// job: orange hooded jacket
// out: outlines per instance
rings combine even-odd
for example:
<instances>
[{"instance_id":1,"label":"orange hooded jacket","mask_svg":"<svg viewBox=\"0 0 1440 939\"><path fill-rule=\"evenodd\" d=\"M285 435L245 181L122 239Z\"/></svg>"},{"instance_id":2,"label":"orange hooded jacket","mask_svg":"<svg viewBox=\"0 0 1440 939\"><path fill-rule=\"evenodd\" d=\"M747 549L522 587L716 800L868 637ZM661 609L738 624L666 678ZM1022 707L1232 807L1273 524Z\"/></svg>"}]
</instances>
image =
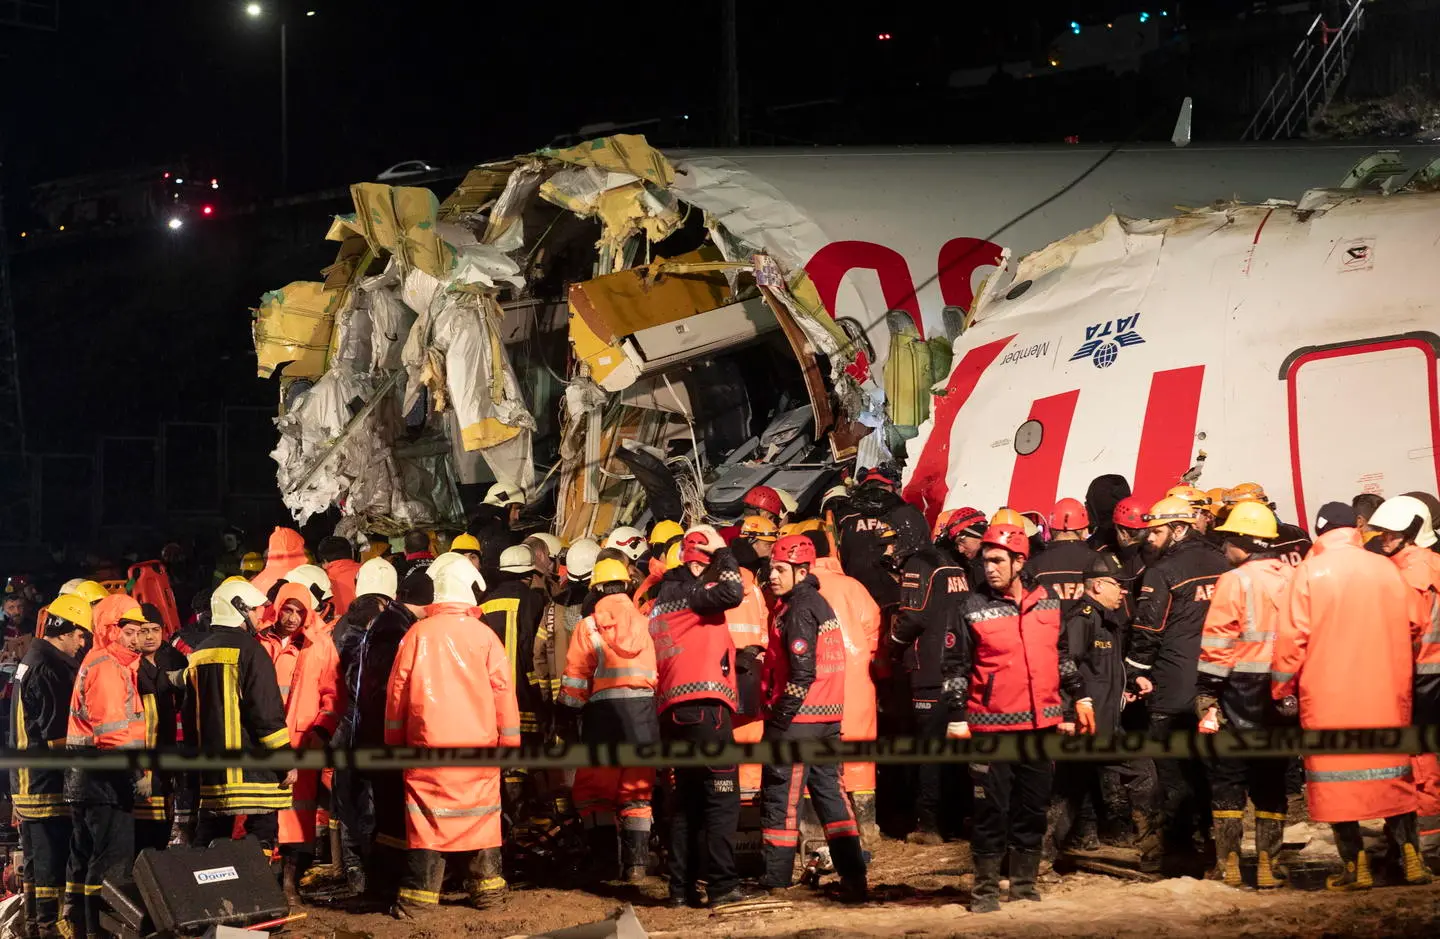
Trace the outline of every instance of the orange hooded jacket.
<instances>
[{"instance_id":1,"label":"orange hooded jacket","mask_svg":"<svg viewBox=\"0 0 1440 939\"><path fill-rule=\"evenodd\" d=\"M290 571L300 565L307 563L304 540L298 531L283 527L276 527L268 540L265 568L253 578L252 583L261 593L266 593Z\"/></svg>"},{"instance_id":2,"label":"orange hooded jacket","mask_svg":"<svg viewBox=\"0 0 1440 939\"><path fill-rule=\"evenodd\" d=\"M439 603L426 607L426 614L402 638L389 678L384 734L386 745L425 747L475 747L518 746L520 742L519 710L507 654L498 636L481 621L478 609L465 603ZM496 767L409 768L403 771L406 804L407 846L439 851L469 851L501 846L500 768Z\"/></svg>"},{"instance_id":3,"label":"orange hooded jacket","mask_svg":"<svg viewBox=\"0 0 1440 939\"><path fill-rule=\"evenodd\" d=\"M655 649L649 631L648 619L638 611L630 597L623 593L599 597L594 614L584 619L574 631L567 651L565 672L562 678L561 702L578 708L587 703L633 696L634 691L654 691L657 680Z\"/></svg>"},{"instance_id":4,"label":"orange hooded jacket","mask_svg":"<svg viewBox=\"0 0 1440 939\"><path fill-rule=\"evenodd\" d=\"M71 748L138 749L145 746L145 716L137 681L138 654L117 643L121 615L140 608L133 598L124 594L115 594L99 602L93 612L95 644L83 661L72 691L66 745Z\"/></svg>"},{"instance_id":5,"label":"orange hooded jacket","mask_svg":"<svg viewBox=\"0 0 1440 939\"><path fill-rule=\"evenodd\" d=\"M314 595L302 585L287 583L280 587L273 605L277 610L292 600L304 609L302 628L286 642L271 628L260 634L259 640L274 664L282 698L285 702L286 722L292 747L305 747L308 738L328 741L338 724L338 656L329 632L314 611ZM312 770L298 772L292 792L292 808L279 812L280 842L308 844L315 839L319 772Z\"/></svg>"},{"instance_id":6,"label":"orange hooded jacket","mask_svg":"<svg viewBox=\"0 0 1440 939\"><path fill-rule=\"evenodd\" d=\"M1415 697L1413 709L1416 723L1427 723L1440 713L1440 689L1436 686L1440 678L1440 592L1440 555L1412 544L1405 547L1392 558L1408 585L1415 590L1427 614L1427 619L1420 634L1415 637ZM1423 835L1435 835L1440 814L1440 759L1434 754L1422 754L1412 757L1412 767L1415 775Z\"/></svg>"},{"instance_id":7,"label":"orange hooded jacket","mask_svg":"<svg viewBox=\"0 0 1440 939\"><path fill-rule=\"evenodd\" d=\"M356 594L356 582L360 566L359 562L347 558L326 563L323 567L331 582L333 615L334 622L338 622L346 613Z\"/></svg>"},{"instance_id":8,"label":"orange hooded jacket","mask_svg":"<svg viewBox=\"0 0 1440 939\"><path fill-rule=\"evenodd\" d=\"M1412 633L1424 619L1417 593L1409 588L1393 563L1364 549L1358 530L1344 527L1318 536L1309 554L1296 568L1288 591L1282 596L1271 670L1272 693L1276 700L1293 693L1298 696L1301 726L1306 729L1338 729L1403 726L1411 722ZM1318 822L1343 822L1405 814L1418 808L1410 757L1403 754L1305 756L1309 813Z\"/></svg>"},{"instance_id":9,"label":"orange hooded jacket","mask_svg":"<svg viewBox=\"0 0 1440 939\"><path fill-rule=\"evenodd\" d=\"M819 582L819 592L834 610L841 625L846 655L844 690L844 708L841 724L842 740L875 740L878 732L877 693L871 673L871 664L879 645L881 626L880 609L866 588L857 580L843 573L838 558L832 556L816 558L811 570ZM845 763L841 771L846 792L873 792L875 788L875 765L871 763Z\"/></svg>"}]
</instances>

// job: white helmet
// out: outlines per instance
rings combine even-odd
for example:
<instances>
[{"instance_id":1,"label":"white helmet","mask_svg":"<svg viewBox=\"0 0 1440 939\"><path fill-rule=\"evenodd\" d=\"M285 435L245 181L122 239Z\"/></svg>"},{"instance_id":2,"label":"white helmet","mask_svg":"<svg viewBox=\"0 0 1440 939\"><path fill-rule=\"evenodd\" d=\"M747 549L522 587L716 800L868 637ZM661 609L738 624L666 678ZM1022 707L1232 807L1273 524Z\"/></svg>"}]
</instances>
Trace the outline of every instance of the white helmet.
<instances>
[{"instance_id":1,"label":"white helmet","mask_svg":"<svg viewBox=\"0 0 1440 939\"><path fill-rule=\"evenodd\" d=\"M1387 500L1378 507L1367 523L1369 527L1397 533L1404 533L1413 525L1416 518L1420 520L1419 528L1414 540L1418 547L1428 549L1436 543L1437 537L1428 507L1420 500L1410 496L1397 496Z\"/></svg>"},{"instance_id":2,"label":"white helmet","mask_svg":"<svg viewBox=\"0 0 1440 939\"><path fill-rule=\"evenodd\" d=\"M625 554L631 561L637 561L644 553L648 546L647 540L644 534L637 529L629 526L622 526L617 528L605 539L604 547L618 550Z\"/></svg>"},{"instance_id":3,"label":"white helmet","mask_svg":"<svg viewBox=\"0 0 1440 939\"><path fill-rule=\"evenodd\" d=\"M374 594L386 597L393 600L397 594L398 576L393 564L382 557L377 557L364 562L359 568L356 579L355 593L357 597Z\"/></svg>"},{"instance_id":4,"label":"white helmet","mask_svg":"<svg viewBox=\"0 0 1440 939\"><path fill-rule=\"evenodd\" d=\"M484 579L469 559L458 553L448 552L440 555L425 571L434 584L434 603L463 603L474 606L480 603L486 588Z\"/></svg>"},{"instance_id":5,"label":"white helmet","mask_svg":"<svg viewBox=\"0 0 1440 939\"><path fill-rule=\"evenodd\" d=\"M227 580L216 587L211 597L211 624L215 626L243 626L246 621L241 609L257 609L269 604L268 597L248 581L238 580Z\"/></svg>"},{"instance_id":6,"label":"white helmet","mask_svg":"<svg viewBox=\"0 0 1440 939\"><path fill-rule=\"evenodd\" d=\"M523 491L504 483L498 482L490 487L484 500L484 504L503 507L515 504L525 504L526 500Z\"/></svg>"},{"instance_id":7,"label":"white helmet","mask_svg":"<svg viewBox=\"0 0 1440 939\"><path fill-rule=\"evenodd\" d=\"M333 595L331 582L327 573L319 566L312 564L302 564L289 571L283 578L286 582L300 584L308 588L320 602L331 599Z\"/></svg>"},{"instance_id":8,"label":"white helmet","mask_svg":"<svg viewBox=\"0 0 1440 939\"><path fill-rule=\"evenodd\" d=\"M535 571L534 558L530 548L522 544L506 548L502 552L499 558L499 570L511 573L526 573Z\"/></svg>"},{"instance_id":9,"label":"white helmet","mask_svg":"<svg viewBox=\"0 0 1440 939\"><path fill-rule=\"evenodd\" d=\"M792 516L798 511L798 503L794 496L784 489L772 487L779 498L784 508L787 517Z\"/></svg>"},{"instance_id":10,"label":"white helmet","mask_svg":"<svg viewBox=\"0 0 1440 939\"><path fill-rule=\"evenodd\" d=\"M73 578L64 583L60 588L57 595L65 595L72 594L75 589L86 580L83 578Z\"/></svg>"},{"instance_id":11,"label":"white helmet","mask_svg":"<svg viewBox=\"0 0 1440 939\"><path fill-rule=\"evenodd\" d=\"M587 580L592 572L601 546L591 538L583 538L576 541L571 545L566 553L565 566L571 578L577 580Z\"/></svg>"},{"instance_id":12,"label":"white helmet","mask_svg":"<svg viewBox=\"0 0 1440 939\"><path fill-rule=\"evenodd\" d=\"M550 556L554 557L560 554L564 549L564 544L558 537L553 534L546 532L532 534L526 538L526 543L532 540L538 540L545 546Z\"/></svg>"},{"instance_id":13,"label":"white helmet","mask_svg":"<svg viewBox=\"0 0 1440 939\"><path fill-rule=\"evenodd\" d=\"M848 498L849 494L848 488L843 484L838 484L826 490L822 496L821 503L822 510L829 502L835 499L842 498Z\"/></svg>"}]
</instances>

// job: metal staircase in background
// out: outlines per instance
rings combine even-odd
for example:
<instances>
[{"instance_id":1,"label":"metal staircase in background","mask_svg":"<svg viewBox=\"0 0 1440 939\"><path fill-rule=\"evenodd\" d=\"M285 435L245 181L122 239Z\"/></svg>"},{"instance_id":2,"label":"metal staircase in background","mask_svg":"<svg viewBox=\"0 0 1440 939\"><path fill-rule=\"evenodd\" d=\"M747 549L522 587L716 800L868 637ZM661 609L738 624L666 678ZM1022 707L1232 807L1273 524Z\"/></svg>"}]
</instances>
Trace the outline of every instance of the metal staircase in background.
<instances>
[{"instance_id":1,"label":"metal staircase in background","mask_svg":"<svg viewBox=\"0 0 1440 939\"><path fill-rule=\"evenodd\" d=\"M1276 81L1242 135L1242 140L1269 140L1293 137L1306 130L1326 109L1344 78L1353 57L1357 34L1363 26L1366 0L1350 0L1347 14L1340 27L1331 27L1325 22L1323 12L1317 15L1294 51L1285 70Z\"/></svg>"}]
</instances>

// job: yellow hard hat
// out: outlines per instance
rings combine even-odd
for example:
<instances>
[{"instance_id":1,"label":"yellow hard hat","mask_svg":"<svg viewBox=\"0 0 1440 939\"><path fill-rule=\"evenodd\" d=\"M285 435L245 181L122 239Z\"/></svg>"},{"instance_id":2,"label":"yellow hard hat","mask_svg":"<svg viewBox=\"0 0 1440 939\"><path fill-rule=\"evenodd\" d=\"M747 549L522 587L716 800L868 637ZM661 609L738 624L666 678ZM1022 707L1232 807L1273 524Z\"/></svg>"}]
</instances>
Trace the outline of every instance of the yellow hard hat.
<instances>
[{"instance_id":1,"label":"yellow hard hat","mask_svg":"<svg viewBox=\"0 0 1440 939\"><path fill-rule=\"evenodd\" d=\"M122 612L117 620L121 623L128 622L142 624L149 622L141 606L137 604Z\"/></svg>"},{"instance_id":2,"label":"yellow hard hat","mask_svg":"<svg viewBox=\"0 0 1440 939\"><path fill-rule=\"evenodd\" d=\"M1223 515L1227 507L1225 501L1226 487L1217 487L1207 491L1208 510L1218 518Z\"/></svg>"},{"instance_id":3,"label":"yellow hard hat","mask_svg":"<svg viewBox=\"0 0 1440 939\"><path fill-rule=\"evenodd\" d=\"M1198 508L1208 508L1210 500L1206 493L1196 487L1185 484L1181 484L1172 488L1166 493L1166 497L1173 497L1182 499Z\"/></svg>"},{"instance_id":4,"label":"yellow hard hat","mask_svg":"<svg viewBox=\"0 0 1440 939\"><path fill-rule=\"evenodd\" d=\"M779 537L786 537L813 531L823 531L823 523L817 519L808 519L787 524L779 528Z\"/></svg>"},{"instance_id":5,"label":"yellow hard hat","mask_svg":"<svg viewBox=\"0 0 1440 939\"><path fill-rule=\"evenodd\" d=\"M1195 521L1196 507L1186 499L1176 496L1167 496L1156 503L1145 517L1148 527L1152 528L1165 526L1169 524L1179 522L1193 525Z\"/></svg>"},{"instance_id":6,"label":"yellow hard hat","mask_svg":"<svg viewBox=\"0 0 1440 939\"><path fill-rule=\"evenodd\" d=\"M476 537L468 533L462 533L455 538L451 543L449 551L454 552L465 552L482 553L482 548L480 542Z\"/></svg>"},{"instance_id":7,"label":"yellow hard hat","mask_svg":"<svg viewBox=\"0 0 1440 939\"><path fill-rule=\"evenodd\" d=\"M95 604L109 596L110 592L99 582L92 580L84 580L73 588L71 595L76 596L91 604Z\"/></svg>"},{"instance_id":8,"label":"yellow hard hat","mask_svg":"<svg viewBox=\"0 0 1440 939\"><path fill-rule=\"evenodd\" d=\"M92 610L90 604L81 597L74 594L66 594L58 597L47 606L47 615L65 620L77 626L88 630L92 629Z\"/></svg>"},{"instance_id":9,"label":"yellow hard hat","mask_svg":"<svg viewBox=\"0 0 1440 939\"><path fill-rule=\"evenodd\" d=\"M1275 540L1278 536L1278 524L1274 513L1263 503L1246 501L1234 506L1225 522L1215 529L1219 532L1243 535L1264 540Z\"/></svg>"},{"instance_id":10,"label":"yellow hard hat","mask_svg":"<svg viewBox=\"0 0 1440 939\"><path fill-rule=\"evenodd\" d=\"M743 518L740 536L758 540L772 542L777 540L779 530L775 522L763 516L754 515Z\"/></svg>"},{"instance_id":11,"label":"yellow hard hat","mask_svg":"<svg viewBox=\"0 0 1440 939\"><path fill-rule=\"evenodd\" d=\"M590 581L592 587L604 583L628 583L630 579L630 571L626 564L615 558L605 558L596 562Z\"/></svg>"},{"instance_id":12,"label":"yellow hard hat","mask_svg":"<svg viewBox=\"0 0 1440 939\"><path fill-rule=\"evenodd\" d=\"M1225 503L1231 506L1246 502L1268 503L1268 499L1262 485L1246 482L1238 485L1227 491L1224 497Z\"/></svg>"},{"instance_id":13,"label":"yellow hard hat","mask_svg":"<svg viewBox=\"0 0 1440 939\"><path fill-rule=\"evenodd\" d=\"M665 557L665 568L667 571L676 569L680 566L682 555L682 542L676 541L668 547Z\"/></svg>"},{"instance_id":14,"label":"yellow hard hat","mask_svg":"<svg viewBox=\"0 0 1440 939\"><path fill-rule=\"evenodd\" d=\"M238 575L233 575L226 578L221 582L222 584L241 583L248 583L247 579Z\"/></svg>"},{"instance_id":15,"label":"yellow hard hat","mask_svg":"<svg viewBox=\"0 0 1440 939\"><path fill-rule=\"evenodd\" d=\"M677 522L670 520L661 520L654 525L649 534L649 542L653 545L663 545L678 537L683 537L685 532L683 527Z\"/></svg>"},{"instance_id":16,"label":"yellow hard hat","mask_svg":"<svg viewBox=\"0 0 1440 939\"><path fill-rule=\"evenodd\" d=\"M1025 533L1027 537L1033 537L1038 533L1039 528L1035 521L1019 511L1008 507L999 508L990 520L989 525L1013 525L1021 528Z\"/></svg>"},{"instance_id":17,"label":"yellow hard hat","mask_svg":"<svg viewBox=\"0 0 1440 939\"><path fill-rule=\"evenodd\" d=\"M241 564L241 571L247 573L259 573L264 569L265 563L262 555L257 552L248 552L242 557Z\"/></svg>"}]
</instances>

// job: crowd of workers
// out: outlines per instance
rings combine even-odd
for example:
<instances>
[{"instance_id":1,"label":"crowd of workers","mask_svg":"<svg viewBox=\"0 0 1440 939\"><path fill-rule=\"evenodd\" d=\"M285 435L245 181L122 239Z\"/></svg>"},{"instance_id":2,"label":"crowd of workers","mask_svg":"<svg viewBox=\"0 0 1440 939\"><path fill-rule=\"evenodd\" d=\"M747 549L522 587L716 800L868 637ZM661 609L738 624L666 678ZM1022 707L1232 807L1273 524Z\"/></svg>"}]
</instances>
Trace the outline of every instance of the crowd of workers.
<instances>
[{"instance_id":1,"label":"crowd of workers","mask_svg":"<svg viewBox=\"0 0 1440 939\"><path fill-rule=\"evenodd\" d=\"M152 575L127 586L72 580L48 603L14 676L8 745L22 750L225 749L342 746L495 747L558 739L606 742L874 739L880 731L936 739L999 732L1082 734L1268 727L1357 728L1436 722L1440 709L1440 572L1433 496L1417 494L1325 504L1307 532L1279 522L1260 485L1204 491L1182 484L1154 503L1133 498L1123 477L1097 478L1084 501L1063 498L1047 512L950 508L929 524L882 468L827 491L808 515L786 494L761 485L745 496L747 515L729 529L667 520L565 545L553 535L516 533L521 497L494 487L481 522L441 546L427 532L409 532L402 553L326 537L311 556L298 531L276 528L262 563L231 550L242 569L209 588L207 610L184 621ZM1046 842L1091 847L1099 835L1134 845L1141 871L1160 871L1168 857L1214 851L1212 876L1238 888L1245 803L1253 803L1260 889L1284 884L1280 853L1288 797L1304 791L1311 820L1331 824L1344 868L1327 881L1332 890L1365 890L1377 881L1358 823L1383 817L1396 879L1428 882L1422 839L1440 813L1440 772L1433 757L1353 754L1306 758L1302 777L1286 759L1049 764L926 765L913 772L870 764L682 767L581 769L571 774L449 767L325 774L235 768L167 775L32 768L11 774L12 803L21 831L26 916L34 935L98 935L101 884L126 873L138 849L253 835L271 854L292 899L318 850L354 893L382 900L398 918L420 917L439 902L449 857L475 906L493 905L507 891L505 841L528 801L564 789L587 832L592 880L640 882L661 856L673 906L723 906L793 885L808 796L844 903L867 898L865 842L877 837L877 800L905 814L910 842L935 845L967 825L974 863L973 911L998 910L1003 873L1011 900L1034 900ZM762 868L754 887L738 875L735 845L743 800L759 800ZM653 805L663 800L669 820L664 837L652 838Z\"/></svg>"}]
</instances>

